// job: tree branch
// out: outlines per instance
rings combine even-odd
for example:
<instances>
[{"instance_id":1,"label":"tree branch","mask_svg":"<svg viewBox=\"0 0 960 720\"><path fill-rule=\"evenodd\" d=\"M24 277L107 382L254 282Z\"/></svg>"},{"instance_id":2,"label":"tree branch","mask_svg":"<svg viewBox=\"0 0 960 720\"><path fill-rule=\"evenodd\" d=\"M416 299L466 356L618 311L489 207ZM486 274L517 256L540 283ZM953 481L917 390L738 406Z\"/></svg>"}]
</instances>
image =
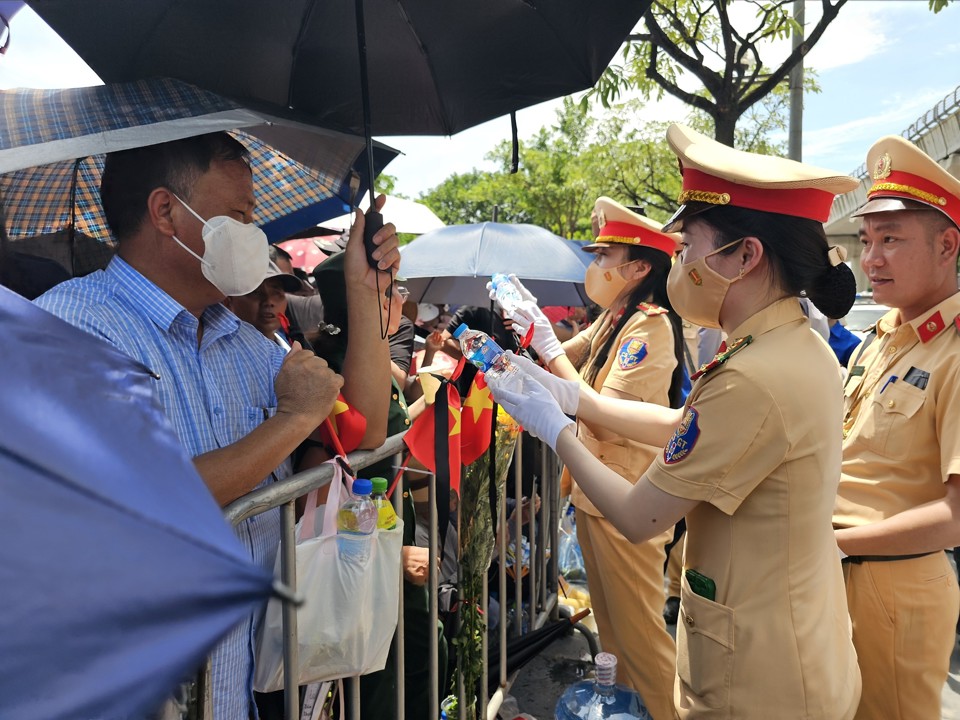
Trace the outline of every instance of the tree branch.
<instances>
[{"instance_id":1,"label":"tree branch","mask_svg":"<svg viewBox=\"0 0 960 720\"><path fill-rule=\"evenodd\" d=\"M697 60L682 52L662 29L657 22L652 10L648 9L644 16L645 24L652 39L651 46L651 62L647 69L647 77L655 81L665 89L685 102L702 108L702 97L700 104L686 98L700 97L683 90L663 77L656 69L654 60L657 50L661 49L670 57L682 67L696 76L715 97L722 84L722 80L720 76Z\"/></svg>"},{"instance_id":2,"label":"tree branch","mask_svg":"<svg viewBox=\"0 0 960 720\"><path fill-rule=\"evenodd\" d=\"M661 74L657 69L657 62L658 45L652 45L650 61L646 69L646 77L654 82L671 94L685 103L701 109L712 116L716 110L714 104L702 97L684 90Z\"/></svg>"},{"instance_id":3,"label":"tree branch","mask_svg":"<svg viewBox=\"0 0 960 720\"><path fill-rule=\"evenodd\" d=\"M847 0L835 0L835 4L828 0L821 0L822 9L822 16L813 30L798 47L794 49L791 53L777 69L770 74L764 82L754 87L752 91L744 97L741 106L742 110L745 110L773 91L776 87L817 43L830 23L835 19L840 10Z\"/></svg>"}]
</instances>

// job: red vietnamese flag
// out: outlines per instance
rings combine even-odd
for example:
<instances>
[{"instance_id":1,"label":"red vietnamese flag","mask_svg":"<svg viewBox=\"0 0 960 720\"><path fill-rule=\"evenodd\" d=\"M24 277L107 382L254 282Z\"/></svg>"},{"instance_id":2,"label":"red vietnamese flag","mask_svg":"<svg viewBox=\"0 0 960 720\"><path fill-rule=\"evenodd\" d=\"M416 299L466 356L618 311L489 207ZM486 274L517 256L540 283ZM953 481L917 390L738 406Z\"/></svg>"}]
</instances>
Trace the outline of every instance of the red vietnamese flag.
<instances>
[{"instance_id":1,"label":"red vietnamese flag","mask_svg":"<svg viewBox=\"0 0 960 720\"><path fill-rule=\"evenodd\" d=\"M358 448L366 430L366 419L360 412L348 404L340 393L328 417L329 423L340 442L344 453L349 453ZM336 448L335 444L331 438L327 422L319 426L317 430L318 441L322 443L329 448Z\"/></svg>"},{"instance_id":2,"label":"red vietnamese flag","mask_svg":"<svg viewBox=\"0 0 960 720\"><path fill-rule=\"evenodd\" d=\"M461 424L461 461L467 467L487 451L490 445L492 433L492 412L494 404L482 372L478 372L475 376L463 405Z\"/></svg>"},{"instance_id":3,"label":"red vietnamese flag","mask_svg":"<svg viewBox=\"0 0 960 720\"><path fill-rule=\"evenodd\" d=\"M427 406L421 414L413 423L404 437L404 441L413 456L431 472L437 473L435 449L435 415L436 403ZM459 493L461 474L461 421L460 398L453 383L445 382L448 411L448 456L450 487Z\"/></svg>"}]
</instances>

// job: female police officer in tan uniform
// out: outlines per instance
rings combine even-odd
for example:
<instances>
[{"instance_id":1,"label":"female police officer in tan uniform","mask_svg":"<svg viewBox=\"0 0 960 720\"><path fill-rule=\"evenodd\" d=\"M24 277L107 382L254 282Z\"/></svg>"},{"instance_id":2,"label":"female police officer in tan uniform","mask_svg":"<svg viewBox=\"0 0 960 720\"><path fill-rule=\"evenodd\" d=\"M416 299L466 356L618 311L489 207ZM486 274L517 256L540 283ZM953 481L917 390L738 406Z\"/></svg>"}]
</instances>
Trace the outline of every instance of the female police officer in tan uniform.
<instances>
[{"instance_id":1,"label":"female police officer in tan uniform","mask_svg":"<svg viewBox=\"0 0 960 720\"><path fill-rule=\"evenodd\" d=\"M682 411L602 397L527 366L523 394L502 390L491 381L494 396L517 420L555 446L584 491L611 522L634 542L654 536L686 515L688 531L677 646L676 706L682 718L792 718L841 720L854 716L860 695L860 676L851 640L841 570L830 520L840 469L841 383L829 348L812 333L796 299L802 289L828 316L843 316L854 300L855 282L839 248L829 248L821 228L836 193L854 189L856 180L802 164L733 150L685 128L671 125L667 138L683 165L683 205L667 229L680 226L684 242L667 284L675 310L695 324L724 328L730 343L700 373ZM633 486L605 467L575 438L561 409L648 442L666 444L655 462Z\"/></svg>"},{"instance_id":2,"label":"female police officer in tan uniform","mask_svg":"<svg viewBox=\"0 0 960 720\"><path fill-rule=\"evenodd\" d=\"M533 302L524 304L517 313L518 324L524 331L530 322L534 325L533 347L552 371L571 380L581 378L586 385L605 396L641 400L666 407L679 407L682 403L682 339L679 317L671 312L665 284L679 236L662 233L659 225L603 196L595 203L594 214L597 242L584 248L597 256L585 275L586 294L605 310L591 327L560 346L547 320ZM610 523L575 484L571 499L577 510L577 531L585 565L592 606L603 649L618 656L618 681L639 691L654 720L669 720L675 716L672 693L676 648L662 621L664 546L673 537L670 527L644 543L632 544ZM637 479L654 459L657 449L600 427L579 423L576 436L605 466L631 482Z\"/></svg>"}]
</instances>

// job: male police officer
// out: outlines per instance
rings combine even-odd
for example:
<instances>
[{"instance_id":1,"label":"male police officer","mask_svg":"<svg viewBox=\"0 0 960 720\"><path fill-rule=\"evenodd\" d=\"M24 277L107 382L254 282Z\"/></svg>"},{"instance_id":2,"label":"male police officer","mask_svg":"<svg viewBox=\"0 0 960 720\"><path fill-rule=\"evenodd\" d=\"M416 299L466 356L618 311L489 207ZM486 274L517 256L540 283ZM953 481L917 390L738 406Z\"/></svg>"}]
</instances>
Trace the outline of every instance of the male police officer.
<instances>
[{"instance_id":1,"label":"male police officer","mask_svg":"<svg viewBox=\"0 0 960 720\"><path fill-rule=\"evenodd\" d=\"M860 210L861 266L872 284L875 300L894 308L878 322L874 332L853 356L846 384L842 474L834 516L837 542L842 554L854 640L863 677L863 692L857 719L940 718L940 696L948 673L959 601L957 583L943 549L960 544L960 294L957 290L957 259L960 240L960 182L905 139L891 136L880 139L869 151L867 161L873 180L866 203Z\"/></svg>"}]
</instances>

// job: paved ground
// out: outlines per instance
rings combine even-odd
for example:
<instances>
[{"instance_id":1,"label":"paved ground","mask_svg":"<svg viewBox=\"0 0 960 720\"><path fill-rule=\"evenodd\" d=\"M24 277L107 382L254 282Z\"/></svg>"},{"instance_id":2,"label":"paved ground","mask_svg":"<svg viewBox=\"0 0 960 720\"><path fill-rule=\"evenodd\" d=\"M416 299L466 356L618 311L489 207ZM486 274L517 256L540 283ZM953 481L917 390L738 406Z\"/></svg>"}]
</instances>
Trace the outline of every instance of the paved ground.
<instances>
[{"instance_id":1,"label":"paved ground","mask_svg":"<svg viewBox=\"0 0 960 720\"><path fill-rule=\"evenodd\" d=\"M511 694L516 698L520 711L528 714L537 720L553 720L556 701L568 685L584 677L592 668L588 644L579 632L575 632L558 640L521 670L511 690ZM943 708L941 720L960 720L960 643L954 649L951 664L951 672L943 692ZM675 629L671 627L671 635Z\"/></svg>"}]
</instances>

